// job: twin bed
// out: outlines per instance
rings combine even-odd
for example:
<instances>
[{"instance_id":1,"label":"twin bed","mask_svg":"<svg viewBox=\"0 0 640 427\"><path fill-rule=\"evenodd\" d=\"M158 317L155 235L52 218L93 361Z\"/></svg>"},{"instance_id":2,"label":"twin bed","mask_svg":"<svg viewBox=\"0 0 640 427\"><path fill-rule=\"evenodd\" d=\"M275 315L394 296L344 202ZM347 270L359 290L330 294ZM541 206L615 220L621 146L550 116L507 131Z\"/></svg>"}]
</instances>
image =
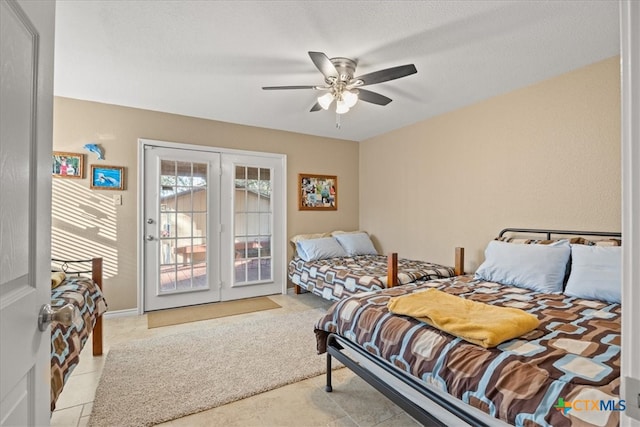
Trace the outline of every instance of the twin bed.
<instances>
[{"instance_id":1,"label":"twin bed","mask_svg":"<svg viewBox=\"0 0 640 427\"><path fill-rule=\"evenodd\" d=\"M340 300L317 322L315 329L319 354L327 351L327 391L331 391L331 359L336 358L399 405L420 422L427 425L514 425L519 426L616 425L625 402L619 400L620 372L620 234L546 230L527 230L505 229L487 248L485 262L474 275L452 277L356 294ZM472 301L490 309L516 310L536 319L534 326L523 333L518 332L485 347L472 342L477 336L494 337L490 317L449 330L463 315L447 316L438 310L417 316L393 314L399 301L408 296L431 297L431 293L440 297L454 296L468 304ZM545 240L509 238L506 233L544 233ZM584 238L564 239L578 234Z\"/></svg>"},{"instance_id":2,"label":"twin bed","mask_svg":"<svg viewBox=\"0 0 640 427\"><path fill-rule=\"evenodd\" d=\"M102 314L108 309L102 293L102 258L94 258L87 260L52 260L52 279L51 302L52 309L59 308L71 303L74 313L71 321L67 326L61 322L52 322L51 330L51 412L55 409L56 402L71 373L79 363L79 356L89 336L93 331L92 348L94 357L102 354Z\"/></svg>"},{"instance_id":3,"label":"twin bed","mask_svg":"<svg viewBox=\"0 0 640 427\"><path fill-rule=\"evenodd\" d=\"M461 274L463 270L464 254L462 248L456 248L456 264L452 267L430 262L399 258L395 252L386 256L378 254L366 232L345 233L341 231L314 235L295 236L291 241L296 254L288 266L288 277L294 285L295 292L308 291L330 301L339 301L344 298L362 292L380 290L391 286L408 284L428 280L450 277Z\"/></svg>"}]
</instances>

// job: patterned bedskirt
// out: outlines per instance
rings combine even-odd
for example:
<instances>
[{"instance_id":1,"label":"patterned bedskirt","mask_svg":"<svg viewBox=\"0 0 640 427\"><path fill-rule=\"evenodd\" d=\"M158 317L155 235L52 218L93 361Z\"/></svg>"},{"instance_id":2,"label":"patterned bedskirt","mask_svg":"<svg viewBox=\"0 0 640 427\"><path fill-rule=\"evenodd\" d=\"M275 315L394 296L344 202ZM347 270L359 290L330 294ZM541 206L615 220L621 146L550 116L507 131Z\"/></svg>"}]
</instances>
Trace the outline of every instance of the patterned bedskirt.
<instances>
[{"instance_id":1,"label":"patterned bedskirt","mask_svg":"<svg viewBox=\"0 0 640 427\"><path fill-rule=\"evenodd\" d=\"M361 292L384 289L387 283L387 257L383 255L363 255L359 256L334 258L306 262L298 257L291 260L288 267L288 278L296 285L328 300L337 301L348 296ZM421 280L428 280L442 278L453 277L455 273L452 267L421 261L398 258L398 284L406 284Z\"/></svg>"},{"instance_id":2,"label":"patterned bedskirt","mask_svg":"<svg viewBox=\"0 0 640 427\"><path fill-rule=\"evenodd\" d=\"M82 349L92 331L98 317L107 310L106 302L100 290L91 279L79 277L81 278L68 278L59 286L52 290L52 307L59 307L69 303L73 304L78 312L77 321L69 327L56 323L52 324L51 335L51 411L55 410L55 404L66 382L79 361L79 356Z\"/></svg>"},{"instance_id":3,"label":"patterned bedskirt","mask_svg":"<svg viewBox=\"0 0 640 427\"><path fill-rule=\"evenodd\" d=\"M451 279L438 280L414 286L403 286L354 296L336 303L315 326L319 353L326 351L326 339L329 332L333 332L359 345L368 352L389 362L399 369L497 418L517 426L551 426L588 425L613 426L619 423L620 329L621 305L569 297L560 294L543 294L493 283L474 280L467 275ZM391 315L386 308L390 297L419 292L429 288L434 288L469 299L499 306L520 308L537 316L541 324L532 332L488 350L433 328L411 317Z\"/></svg>"}]
</instances>

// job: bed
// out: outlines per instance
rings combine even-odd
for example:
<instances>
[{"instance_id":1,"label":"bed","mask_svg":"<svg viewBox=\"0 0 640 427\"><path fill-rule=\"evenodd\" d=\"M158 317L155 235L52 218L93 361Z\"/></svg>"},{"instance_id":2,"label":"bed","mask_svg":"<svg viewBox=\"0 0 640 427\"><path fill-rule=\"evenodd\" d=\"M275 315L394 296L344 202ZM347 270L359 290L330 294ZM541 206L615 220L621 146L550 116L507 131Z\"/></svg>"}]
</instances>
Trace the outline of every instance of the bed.
<instances>
[{"instance_id":1,"label":"bed","mask_svg":"<svg viewBox=\"0 0 640 427\"><path fill-rule=\"evenodd\" d=\"M288 266L288 277L293 284L295 292L308 291L330 301L337 301L360 292L364 292L440 278L452 277L463 273L464 253L463 248L456 248L456 258L454 267L447 266L425 261L398 258L397 253L391 253L385 256L378 254L366 232L356 233L325 234L307 239L292 239L296 254Z\"/></svg>"},{"instance_id":2,"label":"bed","mask_svg":"<svg viewBox=\"0 0 640 427\"><path fill-rule=\"evenodd\" d=\"M327 352L327 391L331 391L331 358L336 358L403 408L418 421L427 425L515 425L519 426L616 425L625 402L619 400L620 372L620 329L621 305L609 291L619 285L618 276L606 277L603 289L592 289L593 272L583 275L590 267L579 264L586 259L592 264L612 253L619 259L620 249L601 249L600 243L583 237L570 243L570 271L564 288L559 293L491 281L477 275L485 264L495 259L489 253L490 243L486 249L487 258L476 274L430 281L414 286L403 286L351 296L336 303L317 323L315 329L319 353ZM390 313L395 307L391 299L415 294L428 295L435 291L491 307L514 308L537 318L537 326L529 331L488 348L467 341L410 316ZM499 242L500 247L512 252L531 251L560 251L560 249L541 249L543 243L566 245L562 239L554 240L551 235L620 238L620 233L581 232L556 230L506 229L499 234L503 241L505 233L544 232L547 239ZM608 246L620 240L602 239ZM512 243L530 243L534 245L518 245Z\"/></svg>"},{"instance_id":3,"label":"bed","mask_svg":"<svg viewBox=\"0 0 640 427\"><path fill-rule=\"evenodd\" d=\"M55 409L56 402L64 386L72 372L79 362L79 356L90 334L93 333L93 356L102 355L102 315L107 309L107 305L102 293L102 258L94 258L87 260L68 260L52 259L52 279L51 302L52 308L60 308L70 304L74 314L67 322L52 322L51 327L51 412Z\"/></svg>"}]
</instances>

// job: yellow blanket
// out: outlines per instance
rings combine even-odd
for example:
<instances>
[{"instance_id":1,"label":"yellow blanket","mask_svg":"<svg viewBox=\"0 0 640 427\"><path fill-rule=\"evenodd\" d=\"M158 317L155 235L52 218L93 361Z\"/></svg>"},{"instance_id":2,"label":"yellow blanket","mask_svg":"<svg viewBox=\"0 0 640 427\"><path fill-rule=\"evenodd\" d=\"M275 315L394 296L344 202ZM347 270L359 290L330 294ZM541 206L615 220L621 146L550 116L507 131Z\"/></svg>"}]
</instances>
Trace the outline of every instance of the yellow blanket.
<instances>
[{"instance_id":1,"label":"yellow blanket","mask_svg":"<svg viewBox=\"0 0 640 427\"><path fill-rule=\"evenodd\" d=\"M388 308L391 313L410 316L446 332L478 345L488 348L494 347L503 342L522 335L535 329L540 322L537 317L520 309L494 306L469 300L434 289L429 290L404 296L391 298L388 303Z\"/></svg>"}]
</instances>

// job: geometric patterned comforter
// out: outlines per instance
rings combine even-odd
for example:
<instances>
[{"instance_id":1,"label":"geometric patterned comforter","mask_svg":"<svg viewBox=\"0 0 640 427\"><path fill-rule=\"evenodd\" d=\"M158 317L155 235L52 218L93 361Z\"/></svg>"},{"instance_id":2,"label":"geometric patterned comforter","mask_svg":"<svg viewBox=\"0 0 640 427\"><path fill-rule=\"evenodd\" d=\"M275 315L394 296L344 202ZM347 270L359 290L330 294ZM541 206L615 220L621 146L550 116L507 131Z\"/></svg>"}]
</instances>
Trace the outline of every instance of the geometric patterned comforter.
<instances>
[{"instance_id":1,"label":"geometric patterned comforter","mask_svg":"<svg viewBox=\"0 0 640 427\"><path fill-rule=\"evenodd\" d=\"M100 290L91 279L80 277L68 278L64 282L51 291L52 296L51 307L59 307L71 302L80 314L71 326L66 327L58 323L52 323L51 334L51 411L55 410L55 405L64 385L79 361L79 355L93 328L97 318L107 310L106 302Z\"/></svg>"},{"instance_id":2,"label":"geometric patterned comforter","mask_svg":"<svg viewBox=\"0 0 640 427\"><path fill-rule=\"evenodd\" d=\"M319 354L326 351L326 338L329 332L334 332L389 362L397 368L497 418L516 426L551 426L588 425L613 426L619 423L619 411L624 405L619 405L620 367L620 333L621 305L569 297L559 294L546 294L474 279L468 275L450 279L438 280L413 286L402 286L350 297L335 304L315 326ZM488 349L469 343L409 317L389 314L386 303L390 297L422 291L430 287L465 298L498 306L519 308L538 316L540 325L528 334L505 342L494 348Z\"/></svg>"},{"instance_id":3,"label":"geometric patterned comforter","mask_svg":"<svg viewBox=\"0 0 640 427\"><path fill-rule=\"evenodd\" d=\"M387 256L381 255L358 255L360 256L331 258L307 262L297 257L290 261L288 269L288 277L296 285L319 296L331 301L337 301L360 292L384 289L387 284ZM455 273L452 267L421 261L398 258L398 284L406 284L421 280L429 280L441 278L453 277Z\"/></svg>"}]
</instances>

